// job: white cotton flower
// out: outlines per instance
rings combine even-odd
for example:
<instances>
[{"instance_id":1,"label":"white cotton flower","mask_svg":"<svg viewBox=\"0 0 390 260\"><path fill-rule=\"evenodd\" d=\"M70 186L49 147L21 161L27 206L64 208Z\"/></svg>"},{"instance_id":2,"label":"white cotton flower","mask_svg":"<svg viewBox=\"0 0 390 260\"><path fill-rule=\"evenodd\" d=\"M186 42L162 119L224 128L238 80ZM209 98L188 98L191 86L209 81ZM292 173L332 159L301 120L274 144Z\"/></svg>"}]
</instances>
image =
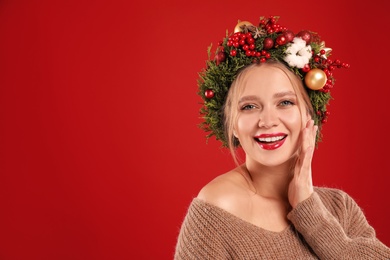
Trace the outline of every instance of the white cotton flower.
<instances>
[{"instance_id":1,"label":"white cotton flower","mask_svg":"<svg viewBox=\"0 0 390 260\"><path fill-rule=\"evenodd\" d=\"M303 68L309 61L312 56L311 47L310 45L306 45L305 41L299 37L295 37L292 42L286 50L286 56L284 57L284 61L288 63L288 65L292 67Z\"/></svg>"}]
</instances>

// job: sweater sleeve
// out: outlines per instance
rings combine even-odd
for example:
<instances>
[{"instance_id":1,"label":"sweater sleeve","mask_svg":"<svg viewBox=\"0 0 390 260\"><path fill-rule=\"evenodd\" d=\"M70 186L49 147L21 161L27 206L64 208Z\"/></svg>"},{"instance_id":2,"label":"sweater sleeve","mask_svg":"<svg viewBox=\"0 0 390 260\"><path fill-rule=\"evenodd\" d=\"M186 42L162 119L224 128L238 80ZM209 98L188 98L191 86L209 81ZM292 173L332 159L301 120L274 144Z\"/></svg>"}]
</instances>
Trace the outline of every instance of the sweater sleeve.
<instances>
[{"instance_id":1,"label":"sweater sleeve","mask_svg":"<svg viewBox=\"0 0 390 260\"><path fill-rule=\"evenodd\" d=\"M220 259L228 259L218 234L217 220L213 216L213 212L211 212L209 208L199 206L193 201L190 206L181 226L175 250L174 259L176 260L207 259L215 260Z\"/></svg>"},{"instance_id":2,"label":"sweater sleeve","mask_svg":"<svg viewBox=\"0 0 390 260\"><path fill-rule=\"evenodd\" d=\"M368 223L362 211L355 201L344 192L337 190L333 190L320 195L315 191L311 197L301 203L288 214L288 217L295 227L303 236L310 246L321 259L390 259L390 249L380 241L376 237L375 231Z\"/></svg>"}]
</instances>

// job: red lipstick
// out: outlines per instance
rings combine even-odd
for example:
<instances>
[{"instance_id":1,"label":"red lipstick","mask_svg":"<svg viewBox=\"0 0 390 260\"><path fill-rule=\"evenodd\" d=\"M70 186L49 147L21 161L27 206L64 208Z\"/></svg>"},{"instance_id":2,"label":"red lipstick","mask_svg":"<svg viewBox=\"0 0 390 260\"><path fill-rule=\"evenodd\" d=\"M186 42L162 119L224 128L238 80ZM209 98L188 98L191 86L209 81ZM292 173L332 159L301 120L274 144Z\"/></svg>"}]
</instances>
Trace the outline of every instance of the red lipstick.
<instances>
[{"instance_id":1,"label":"red lipstick","mask_svg":"<svg viewBox=\"0 0 390 260\"><path fill-rule=\"evenodd\" d=\"M265 150L274 150L280 147L284 144L287 135L286 135L282 133L276 133L274 134L262 134L258 136L255 136L255 139L261 148Z\"/></svg>"}]
</instances>

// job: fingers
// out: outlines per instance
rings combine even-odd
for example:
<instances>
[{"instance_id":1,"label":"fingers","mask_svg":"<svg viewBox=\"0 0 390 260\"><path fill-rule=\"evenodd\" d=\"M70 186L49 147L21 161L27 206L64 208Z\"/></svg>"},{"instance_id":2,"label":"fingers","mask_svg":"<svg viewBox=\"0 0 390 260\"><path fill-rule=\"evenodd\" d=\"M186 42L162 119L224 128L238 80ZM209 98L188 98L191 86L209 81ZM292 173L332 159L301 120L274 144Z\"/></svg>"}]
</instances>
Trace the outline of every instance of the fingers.
<instances>
[{"instance_id":1,"label":"fingers","mask_svg":"<svg viewBox=\"0 0 390 260\"><path fill-rule=\"evenodd\" d=\"M313 147L314 149L317 134L318 126L314 124L314 120L310 119L306 124L306 126L303 130L302 147L302 151L306 151L309 147Z\"/></svg>"},{"instance_id":2,"label":"fingers","mask_svg":"<svg viewBox=\"0 0 390 260\"><path fill-rule=\"evenodd\" d=\"M303 129L302 134L302 140L299 159L297 161L295 166L295 170L297 174L301 174L299 173L304 172L310 175L311 169L311 165L312 159L314 152L316 137L318 126L314 125L314 120L309 119L307 123L305 128Z\"/></svg>"},{"instance_id":3,"label":"fingers","mask_svg":"<svg viewBox=\"0 0 390 260\"><path fill-rule=\"evenodd\" d=\"M302 173L306 173L308 177L311 173L311 166L313 155L314 148L311 146L309 146L304 153L303 156L302 162L300 168L300 172Z\"/></svg>"},{"instance_id":4,"label":"fingers","mask_svg":"<svg viewBox=\"0 0 390 260\"><path fill-rule=\"evenodd\" d=\"M301 188L303 188L302 192L305 194L310 194L312 191L312 173L311 168L312 164L312 160L314 152L316 134L318 127L315 125L313 120L309 120L303 132L303 137L302 148L300 157L299 162L296 166L298 167L296 170L297 177L301 183Z\"/></svg>"},{"instance_id":5,"label":"fingers","mask_svg":"<svg viewBox=\"0 0 390 260\"><path fill-rule=\"evenodd\" d=\"M311 168L312 160L314 152L316 137L318 127L314 125L314 121L310 119L306 124L301 133L301 139L300 144L299 155L296 162L295 167L294 175L290 183L289 188L289 201L292 207L296 208L296 205L309 197L313 192L312 173Z\"/></svg>"}]
</instances>

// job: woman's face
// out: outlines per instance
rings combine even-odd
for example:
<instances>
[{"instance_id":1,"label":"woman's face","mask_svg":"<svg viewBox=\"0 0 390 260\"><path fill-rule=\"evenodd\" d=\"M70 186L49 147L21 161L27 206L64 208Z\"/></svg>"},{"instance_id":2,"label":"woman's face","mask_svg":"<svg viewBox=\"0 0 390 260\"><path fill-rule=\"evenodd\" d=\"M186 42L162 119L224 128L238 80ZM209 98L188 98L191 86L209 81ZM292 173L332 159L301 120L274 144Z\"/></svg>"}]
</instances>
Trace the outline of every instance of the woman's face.
<instances>
[{"instance_id":1,"label":"woman's face","mask_svg":"<svg viewBox=\"0 0 390 260\"><path fill-rule=\"evenodd\" d=\"M253 160L263 165L274 166L284 163L289 160L293 156L297 149L297 145L302 127L302 119L301 111L298 105L298 99L290 81L283 71L277 68L270 66L259 66L254 68L246 74L242 84L245 84L243 90L238 99L238 108L237 120L234 132L246 154L246 160Z\"/></svg>"}]
</instances>

